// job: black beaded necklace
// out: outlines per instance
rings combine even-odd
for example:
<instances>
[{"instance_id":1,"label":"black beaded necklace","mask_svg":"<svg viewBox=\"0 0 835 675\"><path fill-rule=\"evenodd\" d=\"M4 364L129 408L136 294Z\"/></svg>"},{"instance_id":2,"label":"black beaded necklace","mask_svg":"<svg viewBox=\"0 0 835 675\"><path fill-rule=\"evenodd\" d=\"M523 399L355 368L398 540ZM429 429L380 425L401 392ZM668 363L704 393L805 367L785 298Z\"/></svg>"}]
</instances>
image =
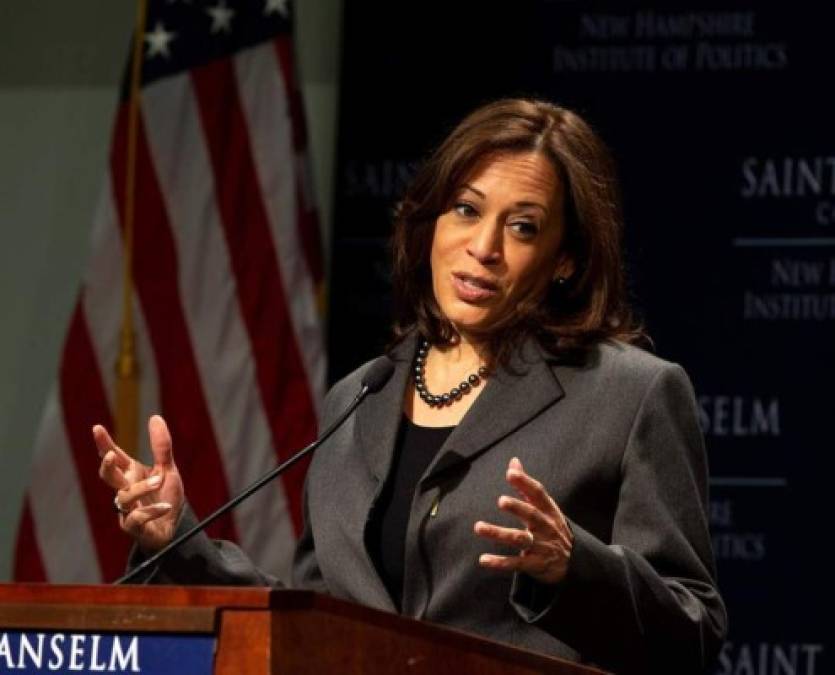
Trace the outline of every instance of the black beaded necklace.
<instances>
[{"instance_id":1,"label":"black beaded necklace","mask_svg":"<svg viewBox=\"0 0 835 675\"><path fill-rule=\"evenodd\" d=\"M489 370L484 366L480 366L476 373L471 374L456 387L452 388L449 392L438 395L433 394L426 388L425 373L425 366L430 344L425 340L421 340L415 361L414 370L414 378L415 388L423 401L431 407L439 407L452 404L460 399L481 383L481 380L487 376Z\"/></svg>"}]
</instances>

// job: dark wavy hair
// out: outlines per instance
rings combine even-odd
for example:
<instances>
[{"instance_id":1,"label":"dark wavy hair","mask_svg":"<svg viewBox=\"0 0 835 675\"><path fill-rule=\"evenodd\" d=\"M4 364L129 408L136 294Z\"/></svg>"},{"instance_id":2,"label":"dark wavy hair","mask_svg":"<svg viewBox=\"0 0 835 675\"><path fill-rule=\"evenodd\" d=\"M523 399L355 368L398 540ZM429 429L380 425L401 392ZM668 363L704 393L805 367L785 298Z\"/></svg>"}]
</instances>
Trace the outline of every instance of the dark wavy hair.
<instances>
[{"instance_id":1,"label":"dark wavy hair","mask_svg":"<svg viewBox=\"0 0 835 675\"><path fill-rule=\"evenodd\" d=\"M395 319L394 328L395 343L415 329L433 344L447 344L456 337L454 328L441 311L434 297L429 260L436 220L451 207L456 194L482 160L498 154L538 152L552 162L565 192L564 232L560 255L569 255L575 271L564 285L552 284L545 297L527 297L517 304L516 310L484 338L491 362L506 362L511 351L531 335L553 354L579 354L594 342L608 338L634 343L648 343L648 338L636 320L628 302L622 253L622 218L618 185L613 161L605 145L586 122L570 110L540 100L502 99L480 107L465 118L419 168L396 211L392 246Z\"/></svg>"}]
</instances>

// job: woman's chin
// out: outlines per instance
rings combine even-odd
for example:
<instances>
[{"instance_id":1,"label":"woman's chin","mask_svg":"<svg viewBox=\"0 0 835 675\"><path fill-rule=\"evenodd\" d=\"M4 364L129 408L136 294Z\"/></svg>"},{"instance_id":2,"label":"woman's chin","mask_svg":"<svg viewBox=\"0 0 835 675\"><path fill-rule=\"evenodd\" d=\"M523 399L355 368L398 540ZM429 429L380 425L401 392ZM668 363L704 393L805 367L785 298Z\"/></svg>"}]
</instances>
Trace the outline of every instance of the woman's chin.
<instances>
[{"instance_id":1,"label":"woman's chin","mask_svg":"<svg viewBox=\"0 0 835 675\"><path fill-rule=\"evenodd\" d=\"M485 314L462 316L447 317L453 325L457 333L464 339L471 342L475 342L483 340L489 333L492 324L491 317L485 313Z\"/></svg>"}]
</instances>

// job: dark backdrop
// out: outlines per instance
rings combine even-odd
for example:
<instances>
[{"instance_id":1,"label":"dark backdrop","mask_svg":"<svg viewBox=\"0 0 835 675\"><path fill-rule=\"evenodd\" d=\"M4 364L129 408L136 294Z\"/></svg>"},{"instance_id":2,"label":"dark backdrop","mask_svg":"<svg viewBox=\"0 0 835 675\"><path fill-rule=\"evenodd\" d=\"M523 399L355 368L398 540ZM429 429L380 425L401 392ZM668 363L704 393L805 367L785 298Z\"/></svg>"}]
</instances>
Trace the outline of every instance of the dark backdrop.
<instances>
[{"instance_id":1,"label":"dark backdrop","mask_svg":"<svg viewBox=\"0 0 835 675\"><path fill-rule=\"evenodd\" d=\"M831 630L825 629L823 597L830 595L827 522L832 440L835 291L835 86L831 26L825 15L796 3L778 10L733 3L666 3L664 10L629 4L542 0L510 3L464 2L346 3L330 321L331 381L379 353L389 338L390 304L387 250L392 208L415 165L471 108L502 95L541 96L577 110L595 126L614 152L622 179L629 269L636 300L661 356L684 364L696 387L711 465L711 519L722 590L730 609L731 631L715 672L757 674L833 672Z\"/></svg>"}]
</instances>

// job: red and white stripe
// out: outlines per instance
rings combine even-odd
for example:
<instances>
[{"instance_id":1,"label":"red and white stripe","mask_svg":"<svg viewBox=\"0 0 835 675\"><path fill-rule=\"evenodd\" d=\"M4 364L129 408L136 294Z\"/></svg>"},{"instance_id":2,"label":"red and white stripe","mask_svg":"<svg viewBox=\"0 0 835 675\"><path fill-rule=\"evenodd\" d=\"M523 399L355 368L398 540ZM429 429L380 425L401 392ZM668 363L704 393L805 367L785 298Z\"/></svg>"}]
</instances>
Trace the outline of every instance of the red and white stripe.
<instances>
[{"instance_id":1,"label":"red and white stripe","mask_svg":"<svg viewBox=\"0 0 835 675\"><path fill-rule=\"evenodd\" d=\"M134 271L137 342L141 372L141 416L162 412L171 427L176 458L191 505L203 516L312 438L325 382L324 346L316 300L321 274L316 223L305 171L306 157L298 101L285 42L281 38L182 74L160 80L143 89L138 151ZM20 526L15 569L16 579L64 582L103 582L121 574L129 543L117 528L111 505L112 493L97 477L98 460L89 430L94 422L112 426L115 399L113 373L119 345L123 251L120 228L123 223L127 109L122 105L117 116L108 181L95 222L90 264L64 347L58 383L47 404L36 443L33 473ZM218 523L212 534L237 540L265 568L286 577L300 520L303 466L239 507L232 517ZM141 455L148 457L147 439L143 433Z\"/></svg>"}]
</instances>

